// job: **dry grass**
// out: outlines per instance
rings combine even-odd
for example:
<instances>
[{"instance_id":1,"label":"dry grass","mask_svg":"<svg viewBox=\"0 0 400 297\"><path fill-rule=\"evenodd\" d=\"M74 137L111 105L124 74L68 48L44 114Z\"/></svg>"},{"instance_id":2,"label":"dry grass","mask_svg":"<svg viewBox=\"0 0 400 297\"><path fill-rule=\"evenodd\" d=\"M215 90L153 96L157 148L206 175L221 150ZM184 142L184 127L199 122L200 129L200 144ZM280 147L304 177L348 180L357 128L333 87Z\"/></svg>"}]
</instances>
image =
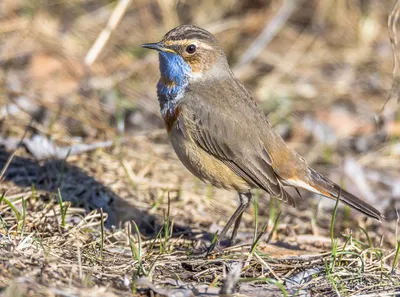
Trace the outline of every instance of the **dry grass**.
<instances>
[{"instance_id":1,"label":"dry grass","mask_svg":"<svg viewBox=\"0 0 400 297\"><path fill-rule=\"evenodd\" d=\"M0 3L0 171L4 169L0 184L0 291L3 296L171 296L217 296L222 291L230 295L234 287L243 296L273 296L280 295L347 296L400 290L400 275L397 266L399 248L397 209L399 205L400 122L398 116L377 132L374 119L388 97L392 81L392 55L386 24L392 3L377 1L303 1L252 64L236 64L279 9L282 1L223 1L181 2L176 6L174 1L132 1L94 63L86 67L84 60L89 50L107 23L116 3L108 1L5 1ZM146 53L138 46L142 43L156 41L168 30L180 23L194 23L210 29L222 43L237 74L260 102L277 130L314 167L384 211L387 221L380 224L340 206L330 234L333 204L303 192L297 210L269 201L265 193L259 193L259 202L246 212L237 245L207 259L197 253L207 246L235 207L236 195L201 184L184 169L169 146L159 114L154 90L158 75L156 55ZM75 154L67 148L83 144L99 143L101 148ZM259 233L268 220L266 232L251 253L256 225ZM56 159L44 154L58 151L63 157ZM14 149L26 131L22 147ZM46 148L43 139L54 141ZM102 142L109 140L114 144L110 147ZM281 214L274 229L279 210Z\"/></svg>"}]
</instances>

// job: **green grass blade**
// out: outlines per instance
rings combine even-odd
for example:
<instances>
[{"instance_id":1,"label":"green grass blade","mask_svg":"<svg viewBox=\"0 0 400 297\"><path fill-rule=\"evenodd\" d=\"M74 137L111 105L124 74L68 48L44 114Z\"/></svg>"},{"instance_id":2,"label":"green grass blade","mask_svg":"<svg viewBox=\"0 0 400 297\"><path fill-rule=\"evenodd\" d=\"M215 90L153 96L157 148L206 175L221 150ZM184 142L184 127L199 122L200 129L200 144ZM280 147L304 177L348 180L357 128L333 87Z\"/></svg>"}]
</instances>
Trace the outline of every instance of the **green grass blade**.
<instances>
[{"instance_id":1,"label":"green grass blade","mask_svg":"<svg viewBox=\"0 0 400 297\"><path fill-rule=\"evenodd\" d=\"M14 213L18 221L21 221L22 219L22 217L20 213L13 204L14 203L12 203L5 197L5 193L4 192L0 198L0 204L4 201L11 209Z\"/></svg>"},{"instance_id":2,"label":"green grass blade","mask_svg":"<svg viewBox=\"0 0 400 297\"><path fill-rule=\"evenodd\" d=\"M61 226L64 227L65 227L65 223L64 206L63 201L61 193L60 188L58 188L58 201L60 209L61 219Z\"/></svg>"},{"instance_id":3,"label":"green grass blade","mask_svg":"<svg viewBox=\"0 0 400 297\"><path fill-rule=\"evenodd\" d=\"M255 223L253 239L253 244L255 240L256 240L258 232L259 216L258 206L259 198L259 191L256 191L255 196L253 202L254 215L255 219Z\"/></svg>"},{"instance_id":4,"label":"green grass blade","mask_svg":"<svg viewBox=\"0 0 400 297\"><path fill-rule=\"evenodd\" d=\"M371 239L366 229L365 229L360 226L359 225L359 229L362 230L362 231L365 235L367 239L369 247L373 249L374 247Z\"/></svg>"},{"instance_id":5,"label":"green grass blade","mask_svg":"<svg viewBox=\"0 0 400 297\"><path fill-rule=\"evenodd\" d=\"M391 273L393 273L396 269L398 263L400 251L400 240L398 241L397 242L396 252L395 255L394 260L392 266Z\"/></svg>"},{"instance_id":6,"label":"green grass blade","mask_svg":"<svg viewBox=\"0 0 400 297\"><path fill-rule=\"evenodd\" d=\"M273 234L276 232L278 225L279 219L281 215L281 211L279 211L274 222L273 227L266 241L266 243L269 243L272 238Z\"/></svg>"},{"instance_id":7,"label":"green grass blade","mask_svg":"<svg viewBox=\"0 0 400 297\"><path fill-rule=\"evenodd\" d=\"M341 188L340 188L338 196L336 200L335 206L333 212L330 227L330 232L331 244L333 247L334 243L334 231L336 218L338 206L340 200L341 192Z\"/></svg>"},{"instance_id":8,"label":"green grass blade","mask_svg":"<svg viewBox=\"0 0 400 297\"><path fill-rule=\"evenodd\" d=\"M140 259L143 255L142 246L141 238L141 234L137 225L135 221L132 221L132 222L134 226L136 234L137 232L138 242L138 252Z\"/></svg>"},{"instance_id":9,"label":"green grass blade","mask_svg":"<svg viewBox=\"0 0 400 297\"><path fill-rule=\"evenodd\" d=\"M254 241L251 247L250 252L250 259L254 253L255 250L258 245L259 242L262 236L265 232L268 226L268 221L263 227L261 231L254 240Z\"/></svg>"}]
</instances>

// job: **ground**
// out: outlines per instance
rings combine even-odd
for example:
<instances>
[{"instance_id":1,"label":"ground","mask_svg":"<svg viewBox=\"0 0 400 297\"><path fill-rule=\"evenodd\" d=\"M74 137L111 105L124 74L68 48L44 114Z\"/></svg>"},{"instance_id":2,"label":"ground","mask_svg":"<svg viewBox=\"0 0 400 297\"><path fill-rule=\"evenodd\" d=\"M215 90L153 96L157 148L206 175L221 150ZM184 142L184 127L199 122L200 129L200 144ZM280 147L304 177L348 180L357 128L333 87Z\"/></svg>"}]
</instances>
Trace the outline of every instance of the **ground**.
<instances>
[{"instance_id":1,"label":"ground","mask_svg":"<svg viewBox=\"0 0 400 297\"><path fill-rule=\"evenodd\" d=\"M85 57L117 8L116 1L20 1L2 0L0 7L0 295L6 296L213 296L235 292L236 296L337 296L370 295L400 291L399 247L397 207L400 203L400 121L395 100L390 100L384 112L384 124L377 122L397 74L393 69L393 54L387 24L393 1L300 1L294 6L281 1L132 1L121 15L119 23L93 63L85 62ZM159 113L155 87L158 77L157 54L140 49L141 43L158 41L170 29L182 23L193 23L212 31L225 49L233 70L259 102L277 132L317 170L375 206L385 214L386 220L378 222L332 201L301 191L301 196L290 190L298 205L296 209L279 203L262 191L254 191L255 201L245 214L236 245L206 257L202 252L222 228L238 203L237 194L206 185L191 175L178 160L169 144ZM270 24L285 18L285 11L288 17L270 43L264 43L253 61L245 60L253 54L252 44L263 31L271 32Z\"/></svg>"}]
</instances>

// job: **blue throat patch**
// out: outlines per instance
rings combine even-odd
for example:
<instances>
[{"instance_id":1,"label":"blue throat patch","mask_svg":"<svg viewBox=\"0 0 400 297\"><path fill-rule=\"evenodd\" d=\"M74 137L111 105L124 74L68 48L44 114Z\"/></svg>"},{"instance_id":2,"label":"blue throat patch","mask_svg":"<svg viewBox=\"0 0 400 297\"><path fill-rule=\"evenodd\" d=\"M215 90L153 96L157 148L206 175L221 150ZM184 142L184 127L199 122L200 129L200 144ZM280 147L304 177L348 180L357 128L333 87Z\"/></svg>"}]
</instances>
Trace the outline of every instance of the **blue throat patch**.
<instances>
[{"instance_id":1,"label":"blue throat patch","mask_svg":"<svg viewBox=\"0 0 400 297\"><path fill-rule=\"evenodd\" d=\"M161 112L165 115L168 111L173 115L176 105L182 97L185 89L188 83L189 77L192 71L191 68L184 60L181 56L176 54L163 52L159 52L159 67L161 75L161 78L157 85L157 89L161 106ZM171 84L166 86L165 81L171 82Z\"/></svg>"}]
</instances>

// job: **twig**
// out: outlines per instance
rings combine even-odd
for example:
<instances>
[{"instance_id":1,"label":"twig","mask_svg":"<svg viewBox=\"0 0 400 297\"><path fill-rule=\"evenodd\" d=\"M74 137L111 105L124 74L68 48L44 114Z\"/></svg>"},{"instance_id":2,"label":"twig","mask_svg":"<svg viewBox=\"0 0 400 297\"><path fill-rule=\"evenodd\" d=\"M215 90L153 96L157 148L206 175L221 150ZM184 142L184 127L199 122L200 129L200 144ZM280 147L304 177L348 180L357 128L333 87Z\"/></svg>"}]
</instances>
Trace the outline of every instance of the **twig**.
<instances>
[{"instance_id":1,"label":"twig","mask_svg":"<svg viewBox=\"0 0 400 297\"><path fill-rule=\"evenodd\" d=\"M106 26L99 35L95 42L90 49L87 54L85 58L85 64L89 66L94 63L97 58L107 42L108 42L112 33L120 22L132 0L119 0L116 6L111 14Z\"/></svg>"},{"instance_id":2,"label":"twig","mask_svg":"<svg viewBox=\"0 0 400 297\"><path fill-rule=\"evenodd\" d=\"M382 128L386 122L392 119L396 111L396 107L400 100L400 57L398 47L399 42L397 32L397 25L400 13L400 0L397 0L393 7L391 12L388 18L388 31L393 53L393 79L391 91L389 96L387 100L383 106L381 111L377 119L378 125Z\"/></svg>"},{"instance_id":3,"label":"twig","mask_svg":"<svg viewBox=\"0 0 400 297\"><path fill-rule=\"evenodd\" d=\"M282 279L278 276L268 264L256 253L254 254L255 258L257 258L261 263L261 264L265 266L270 272L279 282L283 283Z\"/></svg>"},{"instance_id":4,"label":"twig","mask_svg":"<svg viewBox=\"0 0 400 297\"><path fill-rule=\"evenodd\" d=\"M80 244L78 244L77 247L77 254L78 260L79 276L80 280L84 279L83 278L83 274L82 263L81 255Z\"/></svg>"},{"instance_id":5,"label":"twig","mask_svg":"<svg viewBox=\"0 0 400 297\"><path fill-rule=\"evenodd\" d=\"M105 239L104 222L104 217L103 208L100 208L101 222L101 226L100 224L101 230L101 238L100 255L100 260L103 261L103 257L104 247Z\"/></svg>"},{"instance_id":6,"label":"twig","mask_svg":"<svg viewBox=\"0 0 400 297\"><path fill-rule=\"evenodd\" d=\"M266 26L260 35L256 38L245 52L240 58L235 70L237 70L242 67L252 62L260 53L275 36L287 21L293 12L296 8L303 0L286 0L283 4L278 12L271 21L267 22Z\"/></svg>"}]
</instances>

